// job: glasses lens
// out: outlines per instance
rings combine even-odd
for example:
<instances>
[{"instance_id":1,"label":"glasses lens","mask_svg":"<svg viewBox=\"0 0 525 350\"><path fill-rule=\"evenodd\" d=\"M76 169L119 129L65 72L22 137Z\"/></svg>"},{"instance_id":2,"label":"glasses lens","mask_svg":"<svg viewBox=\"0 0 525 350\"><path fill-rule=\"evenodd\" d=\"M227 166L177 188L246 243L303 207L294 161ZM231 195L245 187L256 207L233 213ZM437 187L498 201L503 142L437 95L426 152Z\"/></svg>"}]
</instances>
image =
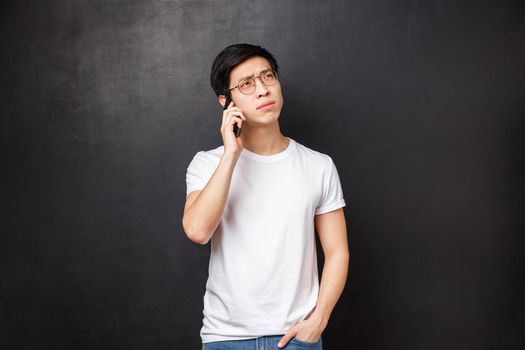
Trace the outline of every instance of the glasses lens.
<instances>
[{"instance_id":1,"label":"glasses lens","mask_svg":"<svg viewBox=\"0 0 525 350\"><path fill-rule=\"evenodd\" d=\"M271 85L275 84L276 80L277 80L276 77L275 73L272 71L267 71L269 72L265 72L261 77L261 79L265 85Z\"/></svg>"},{"instance_id":2,"label":"glasses lens","mask_svg":"<svg viewBox=\"0 0 525 350\"><path fill-rule=\"evenodd\" d=\"M251 78L243 81L239 84L239 89L241 93L246 94L251 94L255 89L255 80Z\"/></svg>"},{"instance_id":3,"label":"glasses lens","mask_svg":"<svg viewBox=\"0 0 525 350\"><path fill-rule=\"evenodd\" d=\"M254 78L249 78L245 80L244 80L239 84L239 88L240 92L247 95L252 93L254 92L256 87L256 83ZM260 77L261 82L266 86L274 85L276 83L277 79L276 73L272 71L268 71L268 72L263 73Z\"/></svg>"}]
</instances>

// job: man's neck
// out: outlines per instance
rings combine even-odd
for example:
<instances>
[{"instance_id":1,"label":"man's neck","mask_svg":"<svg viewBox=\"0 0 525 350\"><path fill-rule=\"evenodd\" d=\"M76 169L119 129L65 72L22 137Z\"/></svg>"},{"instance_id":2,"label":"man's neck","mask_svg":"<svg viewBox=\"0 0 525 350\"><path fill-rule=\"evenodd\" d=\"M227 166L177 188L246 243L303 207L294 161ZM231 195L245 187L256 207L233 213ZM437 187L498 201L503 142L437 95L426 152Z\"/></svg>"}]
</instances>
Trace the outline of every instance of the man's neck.
<instances>
[{"instance_id":1,"label":"man's neck","mask_svg":"<svg viewBox=\"0 0 525 350\"><path fill-rule=\"evenodd\" d=\"M279 124L276 123L271 125L266 125L263 127L248 127L244 125L241 134L243 145L244 148L251 152L261 155L271 155L279 153L283 151L288 147L289 141L280 131Z\"/></svg>"}]
</instances>

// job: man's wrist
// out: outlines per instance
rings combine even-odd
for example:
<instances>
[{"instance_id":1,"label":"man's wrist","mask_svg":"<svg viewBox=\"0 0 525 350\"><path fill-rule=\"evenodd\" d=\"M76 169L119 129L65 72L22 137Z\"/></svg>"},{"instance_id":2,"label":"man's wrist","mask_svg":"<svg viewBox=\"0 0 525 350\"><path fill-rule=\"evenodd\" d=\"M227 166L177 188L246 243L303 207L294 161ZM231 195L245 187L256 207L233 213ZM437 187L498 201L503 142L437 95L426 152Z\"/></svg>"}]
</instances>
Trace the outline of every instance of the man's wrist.
<instances>
[{"instance_id":1,"label":"man's wrist","mask_svg":"<svg viewBox=\"0 0 525 350\"><path fill-rule=\"evenodd\" d=\"M235 166L239 157L240 154L232 153L228 153L230 152L226 153L225 153L221 156L220 163L222 163L229 166Z\"/></svg>"},{"instance_id":2,"label":"man's wrist","mask_svg":"<svg viewBox=\"0 0 525 350\"><path fill-rule=\"evenodd\" d=\"M316 308L312 314L310 318L318 324L318 326L322 328L322 329L326 328L327 325L329 320L330 315L323 311L323 310Z\"/></svg>"},{"instance_id":3,"label":"man's wrist","mask_svg":"<svg viewBox=\"0 0 525 350\"><path fill-rule=\"evenodd\" d=\"M221 159L226 159L231 160L229 159L237 160L239 158L240 154L240 152L233 152L227 151L222 154Z\"/></svg>"}]
</instances>

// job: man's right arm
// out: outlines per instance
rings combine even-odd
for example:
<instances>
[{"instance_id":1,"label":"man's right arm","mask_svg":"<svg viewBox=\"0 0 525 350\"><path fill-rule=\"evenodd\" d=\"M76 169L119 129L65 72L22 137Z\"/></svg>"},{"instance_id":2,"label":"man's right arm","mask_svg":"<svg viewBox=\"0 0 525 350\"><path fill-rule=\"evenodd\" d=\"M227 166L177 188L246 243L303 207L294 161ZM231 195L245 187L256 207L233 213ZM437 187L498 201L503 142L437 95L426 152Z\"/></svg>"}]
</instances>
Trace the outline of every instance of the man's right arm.
<instances>
[{"instance_id":1,"label":"man's right arm","mask_svg":"<svg viewBox=\"0 0 525 350\"><path fill-rule=\"evenodd\" d=\"M201 191L194 191L189 194L186 200L182 222L184 230L189 239L196 243L205 244L210 240L213 234L220 223L228 194L234 169L243 147L242 138L236 136L233 132L234 123L240 128L243 120L247 120L242 111L231 102L223 111L222 122L220 130L224 145L224 151L219 164L205 186ZM223 108L226 101L226 97L222 94L220 99Z\"/></svg>"},{"instance_id":2,"label":"man's right arm","mask_svg":"<svg viewBox=\"0 0 525 350\"><path fill-rule=\"evenodd\" d=\"M188 196L185 205L182 223L185 233L191 241L204 245L210 240L213 234L220 223L228 194L234 169L238 158L238 154L228 153L224 153L218 166L206 185L202 190L191 192Z\"/></svg>"}]
</instances>

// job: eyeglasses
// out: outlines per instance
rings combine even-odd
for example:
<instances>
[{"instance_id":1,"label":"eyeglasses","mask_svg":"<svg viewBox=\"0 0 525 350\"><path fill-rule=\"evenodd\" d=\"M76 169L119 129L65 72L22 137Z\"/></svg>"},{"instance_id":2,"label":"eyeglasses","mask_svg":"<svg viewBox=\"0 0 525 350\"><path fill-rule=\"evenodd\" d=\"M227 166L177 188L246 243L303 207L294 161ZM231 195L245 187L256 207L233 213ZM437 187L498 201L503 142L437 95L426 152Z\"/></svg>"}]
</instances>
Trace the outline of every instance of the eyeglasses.
<instances>
[{"instance_id":1,"label":"eyeglasses","mask_svg":"<svg viewBox=\"0 0 525 350\"><path fill-rule=\"evenodd\" d=\"M270 86L275 84L278 80L277 74L273 70L269 70L262 73L258 76L253 78L247 78L242 80L238 85L234 87L229 89L228 92L238 87L241 93L247 95L251 94L255 91L256 87L256 79L259 78L262 83L266 86Z\"/></svg>"}]
</instances>

